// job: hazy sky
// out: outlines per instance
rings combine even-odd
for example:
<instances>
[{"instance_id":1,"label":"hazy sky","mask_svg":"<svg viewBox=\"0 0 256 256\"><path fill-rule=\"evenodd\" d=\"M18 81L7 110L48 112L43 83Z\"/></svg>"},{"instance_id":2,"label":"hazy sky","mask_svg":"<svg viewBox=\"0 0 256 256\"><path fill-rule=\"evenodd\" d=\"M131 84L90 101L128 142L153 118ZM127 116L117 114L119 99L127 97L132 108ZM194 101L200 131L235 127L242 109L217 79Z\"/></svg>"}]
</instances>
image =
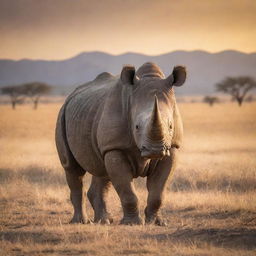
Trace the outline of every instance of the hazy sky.
<instances>
[{"instance_id":1,"label":"hazy sky","mask_svg":"<svg viewBox=\"0 0 256 256\"><path fill-rule=\"evenodd\" d=\"M256 52L256 0L0 0L0 58L7 58L18 59L22 58L63 59L73 56L83 51L104 51L115 54L133 51L153 55L178 50L191 50L200 49L212 52L221 51L227 49L233 49L245 52Z\"/></svg>"}]
</instances>

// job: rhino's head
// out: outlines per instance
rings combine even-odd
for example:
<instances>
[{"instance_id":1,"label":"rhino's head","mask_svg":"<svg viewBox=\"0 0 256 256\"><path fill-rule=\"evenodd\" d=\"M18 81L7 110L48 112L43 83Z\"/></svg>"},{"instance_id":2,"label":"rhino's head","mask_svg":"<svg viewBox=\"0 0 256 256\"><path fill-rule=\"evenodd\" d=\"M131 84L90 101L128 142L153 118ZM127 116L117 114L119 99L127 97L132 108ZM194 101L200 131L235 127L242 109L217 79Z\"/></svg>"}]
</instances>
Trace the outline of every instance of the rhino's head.
<instances>
[{"instance_id":1,"label":"rhino's head","mask_svg":"<svg viewBox=\"0 0 256 256\"><path fill-rule=\"evenodd\" d=\"M171 75L166 78L158 66L152 63L145 63L136 72L133 66L125 66L122 71L120 79L124 84L129 84L131 89L130 110L130 118L131 128L134 140L137 146L141 152L141 156L147 158L160 158L170 154L169 150L173 145L175 148L175 125L177 125L177 113L175 113L175 99L173 90L173 86L180 86L185 82L186 76L186 72L184 67L180 66L175 67Z\"/></svg>"}]
</instances>

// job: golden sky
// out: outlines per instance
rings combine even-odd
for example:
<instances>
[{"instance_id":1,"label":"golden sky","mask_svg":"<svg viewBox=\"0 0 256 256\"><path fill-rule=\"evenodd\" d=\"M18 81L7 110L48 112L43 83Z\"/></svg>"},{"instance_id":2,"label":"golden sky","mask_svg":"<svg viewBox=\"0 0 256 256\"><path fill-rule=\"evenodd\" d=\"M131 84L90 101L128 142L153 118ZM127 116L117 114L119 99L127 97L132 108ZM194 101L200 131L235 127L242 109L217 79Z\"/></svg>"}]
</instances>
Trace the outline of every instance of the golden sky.
<instances>
[{"instance_id":1,"label":"golden sky","mask_svg":"<svg viewBox=\"0 0 256 256\"><path fill-rule=\"evenodd\" d=\"M256 52L256 0L0 0L0 58L19 59L23 58L42 59L65 59L84 51L103 51L114 54L118 54L132 51L146 54L155 55L176 50L202 50L214 52L230 49L246 52Z\"/></svg>"}]
</instances>

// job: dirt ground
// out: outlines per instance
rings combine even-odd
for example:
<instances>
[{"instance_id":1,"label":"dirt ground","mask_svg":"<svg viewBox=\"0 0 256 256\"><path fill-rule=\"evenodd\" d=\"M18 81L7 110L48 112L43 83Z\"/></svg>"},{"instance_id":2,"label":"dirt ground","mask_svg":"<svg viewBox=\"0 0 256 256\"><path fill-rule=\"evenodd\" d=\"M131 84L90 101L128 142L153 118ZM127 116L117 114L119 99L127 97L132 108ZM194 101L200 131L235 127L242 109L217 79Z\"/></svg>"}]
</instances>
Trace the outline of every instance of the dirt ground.
<instances>
[{"instance_id":1,"label":"dirt ground","mask_svg":"<svg viewBox=\"0 0 256 256\"><path fill-rule=\"evenodd\" d=\"M104 226L97 224L92 224L84 225L80 224L72 225L68 224L72 213L71 209L65 210L56 202L49 202L47 206L40 207L36 202L30 201L25 197L21 197L19 200L11 202L1 200L1 251L1 255L41 255L45 254L52 255L116 255L120 254L129 255L245 255L255 255L256 249L256 212L242 210L230 211L208 211L192 208L193 207L174 210L169 209L165 210L163 214L168 220L168 227L159 227L151 225L147 226L119 226L118 222L121 215L120 207L119 213L114 219L114 224L108 226Z\"/></svg>"}]
</instances>

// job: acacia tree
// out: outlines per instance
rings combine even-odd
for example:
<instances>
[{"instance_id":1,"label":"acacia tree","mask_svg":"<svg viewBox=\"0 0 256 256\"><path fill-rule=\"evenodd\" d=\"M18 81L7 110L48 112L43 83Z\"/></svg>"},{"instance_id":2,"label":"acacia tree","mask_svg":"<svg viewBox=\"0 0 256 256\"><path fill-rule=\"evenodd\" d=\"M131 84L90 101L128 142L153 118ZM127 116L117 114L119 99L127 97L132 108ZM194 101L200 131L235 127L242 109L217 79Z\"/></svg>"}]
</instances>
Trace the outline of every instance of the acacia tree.
<instances>
[{"instance_id":1,"label":"acacia tree","mask_svg":"<svg viewBox=\"0 0 256 256\"><path fill-rule=\"evenodd\" d=\"M37 82L33 82L31 83L27 83L22 85L22 89L25 95L31 99L34 104L34 109L37 109L39 101L42 95L48 94L51 90L52 89L50 85L43 83Z\"/></svg>"},{"instance_id":2,"label":"acacia tree","mask_svg":"<svg viewBox=\"0 0 256 256\"><path fill-rule=\"evenodd\" d=\"M256 82L253 78L246 76L242 76L240 77L228 77L221 82L217 84L216 85L217 91L226 93L227 94L231 95L233 100L237 101L238 105L241 106L249 91L255 88L256 88Z\"/></svg>"},{"instance_id":3,"label":"acacia tree","mask_svg":"<svg viewBox=\"0 0 256 256\"><path fill-rule=\"evenodd\" d=\"M12 106L12 109L14 109L16 108L16 104L19 103L23 102L24 98L24 92L22 87L18 85L13 85L15 86L6 86L1 88L1 93L4 95L8 95L10 97Z\"/></svg>"},{"instance_id":4,"label":"acacia tree","mask_svg":"<svg viewBox=\"0 0 256 256\"><path fill-rule=\"evenodd\" d=\"M218 101L219 103L219 99L217 97L211 96L205 96L203 100L204 102L210 104L208 105L213 106L213 104L217 103Z\"/></svg>"}]
</instances>

